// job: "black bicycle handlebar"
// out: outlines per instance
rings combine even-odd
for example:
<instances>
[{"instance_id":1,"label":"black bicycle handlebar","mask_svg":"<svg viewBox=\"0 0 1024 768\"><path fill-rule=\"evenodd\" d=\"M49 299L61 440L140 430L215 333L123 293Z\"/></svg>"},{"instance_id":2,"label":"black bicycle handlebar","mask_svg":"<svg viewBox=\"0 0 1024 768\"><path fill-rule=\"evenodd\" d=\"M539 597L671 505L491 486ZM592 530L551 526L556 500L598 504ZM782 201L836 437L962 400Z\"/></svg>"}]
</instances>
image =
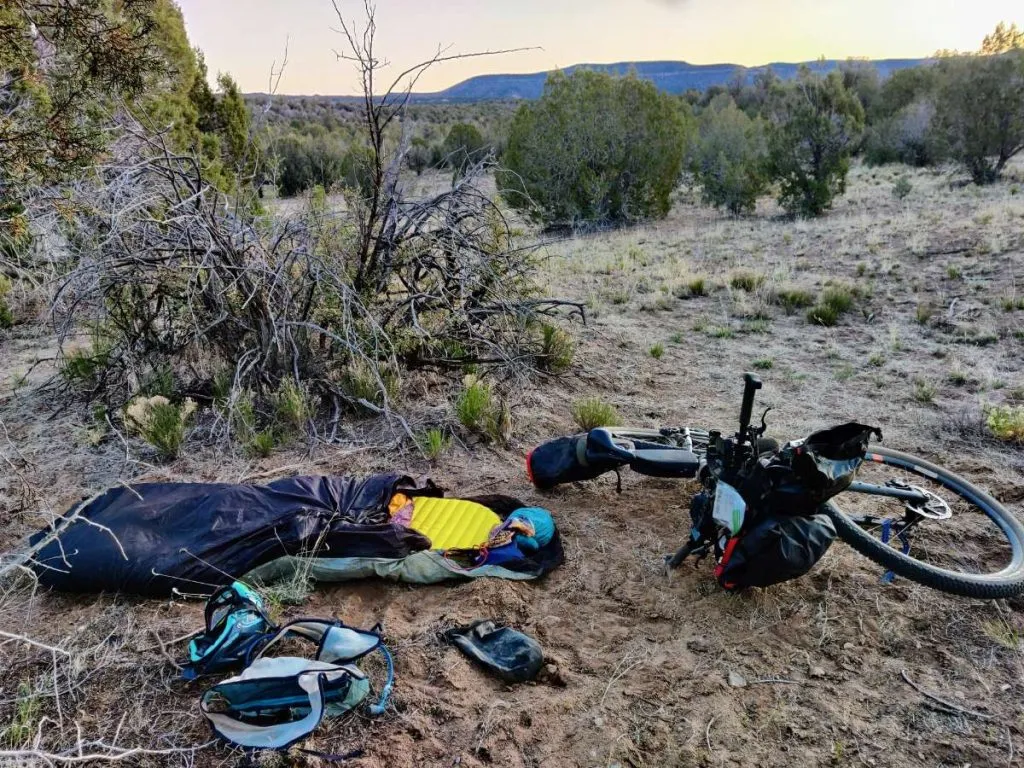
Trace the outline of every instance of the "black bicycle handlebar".
<instances>
[{"instance_id":1,"label":"black bicycle handlebar","mask_svg":"<svg viewBox=\"0 0 1024 768\"><path fill-rule=\"evenodd\" d=\"M740 419L740 424L739 439L744 440L747 438L751 419L756 391L762 389L762 381L756 376L750 373L744 373L744 380L745 384Z\"/></svg>"}]
</instances>

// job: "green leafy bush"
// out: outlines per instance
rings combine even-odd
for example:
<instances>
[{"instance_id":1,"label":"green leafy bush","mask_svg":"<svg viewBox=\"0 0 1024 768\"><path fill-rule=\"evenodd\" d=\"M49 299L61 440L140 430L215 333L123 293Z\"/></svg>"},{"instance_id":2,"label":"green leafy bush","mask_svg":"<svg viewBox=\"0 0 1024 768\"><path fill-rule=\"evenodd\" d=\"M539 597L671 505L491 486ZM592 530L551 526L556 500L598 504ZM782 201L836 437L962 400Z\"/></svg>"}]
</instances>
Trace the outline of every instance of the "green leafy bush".
<instances>
[{"instance_id":1,"label":"green leafy bush","mask_svg":"<svg viewBox=\"0 0 1024 768\"><path fill-rule=\"evenodd\" d=\"M158 395L151 397L138 397L129 404L124 412L124 421L129 430L138 435L156 449L161 459L170 460L177 458L184 440L187 426L196 410L196 403L189 398L180 404L174 404L165 397Z\"/></svg>"},{"instance_id":2,"label":"green leafy bush","mask_svg":"<svg viewBox=\"0 0 1024 768\"><path fill-rule=\"evenodd\" d=\"M845 87L841 75L834 71L823 79L804 67L794 82L778 90L769 107L769 173L779 186L779 202L789 213L804 216L818 216L830 208L834 197L844 193L851 155L860 139L864 123L864 110L856 96Z\"/></svg>"},{"instance_id":3,"label":"green leafy bush","mask_svg":"<svg viewBox=\"0 0 1024 768\"><path fill-rule=\"evenodd\" d=\"M658 342L651 347L649 351L650 356L656 360L660 360L663 356L665 351L665 347L662 343Z\"/></svg>"},{"instance_id":4,"label":"green leafy bush","mask_svg":"<svg viewBox=\"0 0 1024 768\"><path fill-rule=\"evenodd\" d=\"M913 190L913 186L908 176L902 174L896 181L893 186L892 193L895 198L901 201L907 198Z\"/></svg>"},{"instance_id":5,"label":"green leafy bush","mask_svg":"<svg viewBox=\"0 0 1024 768\"><path fill-rule=\"evenodd\" d=\"M977 185L992 183L1000 177L1009 160L1024 148L1024 50L1014 50L1000 55L946 57L939 62L940 86L937 93L935 121L938 134L949 157L963 165Z\"/></svg>"},{"instance_id":6,"label":"green leafy bush","mask_svg":"<svg viewBox=\"0 0 1024 768\"><path fill-rule=\"evenodd\" d=\"M468 164L480 162L484 157L488 149L487 144L478 128L470 123L457 123L449 130L442 147L446 164L458 173L464 170Z\"/></svg>"},{"instance_id":7,"label":"green leafy bush","mask_svg":"<svg viewBox=\"0 0 1024 768\"><path fill-rule=\"evenodd\" d=\"M994 406L986 409L986 425L993 435L999 440L1016 443L1024 443L1024 406L1016 406L1005 405L1001 406Z\"/></svg>"},{"instance_id":8,"label":"green leafy bush","mask_svg":"<svg viewBox=\"0 0 1024 768\"><path fill-rule=\"evenodd\" d=\"M574 421L580 429L587 431L599 427L605 426L609 427L618 426L622 423L616 408L598 397L591 397L576 401L571 408L571 414Z\"/></svg>"},{"instance_id":9,"label":"green leafy bush","mask_svg":"<svg viewBox=\"0 0 1024 768\"><path fill-rule=\"evenodd\" d=\"M412 138L409 149L406 155L406 163L409 168L419 176L427 168L432 164L432 151L427 141L421 137Z\"/></svg>"},{"instance_id":10,"label":"green leafy bush","mask_svg":"<svg viewBox=\"0 0 1024 768\"><path fill-rule=\"evenodd\" d=\"M690 151L689 167L701 189L704 202L717 207L723 207L736 216L754 211L758 197L765 191L768 181L766 172L767 146L763 123L739 109L728 95L723 94L712 101L701 117L697 134Z\"/></svg>"},{"instance_id":11,"label":"green leafy bush","mask_svg":"<svg viewBox=\"0 0 1024 768\"><path fill-rule=\"evenodd\" d=\"M633 76L618 77L587 70L576 70L572 75L550 74L541 99L521 105L513 119L503 160L505 168L497 174L498 186L507 202L547 225L620 224L664 216L670 208L670 196L680 178L689 130L688 114L671 97L658 91L652 83Z\"/></svg>"},{"instance_id":12,"label":"green leafy bush","mask_svg":"<svg viewBox=\"0 0 1024 768\"><path fill-rule=\"evenodd\" d=\"M874 123L867 129L864 144L864 159L870 165L880 165L890 163L901 163L917 167L933 165L941 160L941 146L933 132L934 107L931 95L922 95L921 99L903 107L896 113L887 117L877 117ZM935 81L929 80L920 87L931 87Z\"/></svg>"}]
</instances>

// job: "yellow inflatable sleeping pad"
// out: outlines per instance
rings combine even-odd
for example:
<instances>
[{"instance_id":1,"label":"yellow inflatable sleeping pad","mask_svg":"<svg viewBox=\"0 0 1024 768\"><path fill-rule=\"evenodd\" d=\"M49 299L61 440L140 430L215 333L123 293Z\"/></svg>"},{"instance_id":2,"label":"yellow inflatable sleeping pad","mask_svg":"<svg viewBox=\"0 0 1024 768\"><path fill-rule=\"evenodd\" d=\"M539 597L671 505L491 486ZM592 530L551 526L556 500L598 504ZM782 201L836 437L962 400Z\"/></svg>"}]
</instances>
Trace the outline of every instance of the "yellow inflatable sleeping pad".
<instances>
[{"instance_id":1,"label":"yellow inflatable sleeping pad","mask_svg":"<svg viewBox=\"0 0 1024 768\"><path fill-rule=\"evenodd\" d=\"M464 549L477 548L486 543L493 528L501 524L501 520L497 514L488 508L476 502L451 498L413 497L414 510L410 527L431 539L433 550Z\"/></svg>"}]
</instances>

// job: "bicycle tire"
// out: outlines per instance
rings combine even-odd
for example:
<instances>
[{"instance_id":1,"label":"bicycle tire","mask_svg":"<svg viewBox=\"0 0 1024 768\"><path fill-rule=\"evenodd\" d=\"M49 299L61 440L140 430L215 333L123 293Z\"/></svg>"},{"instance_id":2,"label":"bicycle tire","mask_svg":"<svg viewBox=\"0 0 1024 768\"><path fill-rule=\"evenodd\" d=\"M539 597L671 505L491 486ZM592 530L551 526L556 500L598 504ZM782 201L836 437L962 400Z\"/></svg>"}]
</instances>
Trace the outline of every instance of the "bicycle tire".
<instances>
[{"instance_id":1,"label":"bicycle tire","mask_svg":"<svg viewBox=\"0 0 1024 768\"><path fill-rule=\"evenodd\" d=\"M915 456L886 448L870 448L865 459L894 466L922 475L941 484L978 508L1003 532L1013 552L1010 564L998 572L987 574L960 573L935 566L915 559L881 542L851 519L831 500L823 506L834 522L838 536L859 553L899 575L928 587L963 597L989 599L1009 598L1024 592L1024 525L1008 510L990 495L958 475Z\"/></svg>"}]
</instances>

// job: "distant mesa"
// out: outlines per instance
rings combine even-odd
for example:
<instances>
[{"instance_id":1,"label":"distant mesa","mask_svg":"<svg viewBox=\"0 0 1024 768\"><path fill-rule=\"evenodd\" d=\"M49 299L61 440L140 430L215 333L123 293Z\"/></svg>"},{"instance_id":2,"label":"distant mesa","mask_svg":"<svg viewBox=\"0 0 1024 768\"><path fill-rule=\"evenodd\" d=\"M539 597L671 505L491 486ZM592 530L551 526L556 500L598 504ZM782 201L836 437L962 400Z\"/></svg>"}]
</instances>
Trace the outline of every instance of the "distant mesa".
<instances>
[{"instance_id":1,"label":"distant mesa","mask_svg":"<svg viewBox=\"0 0 1024 768\"><path fill-rule=\"evenodd\" d=\"M703 91L712 86L727 84L737 70L743 68L733 64L696 65L677 61L657 61L653 62L624 62L609 64L579 64L561 70L569 74L579 68L624 75L633 69L641 77L652 81L660 89L671 94L680 94L692 89ZM460 103L535 99L541 96L548 71L526 74L505 74L483 75L470 78L439 92L414 94L412 100L418 103ZM829 72L840 66L842 60L817 60L803 63L774 63L745 69L748 81L769 67L782 79L793 79L801 66L805 65L819 73ZM871 61L883 79L896 71L925 64L928 59L885 59ZM353 100L357 97L331 96L322 97L344 102Z\"/></svg>"}]
</instances>

